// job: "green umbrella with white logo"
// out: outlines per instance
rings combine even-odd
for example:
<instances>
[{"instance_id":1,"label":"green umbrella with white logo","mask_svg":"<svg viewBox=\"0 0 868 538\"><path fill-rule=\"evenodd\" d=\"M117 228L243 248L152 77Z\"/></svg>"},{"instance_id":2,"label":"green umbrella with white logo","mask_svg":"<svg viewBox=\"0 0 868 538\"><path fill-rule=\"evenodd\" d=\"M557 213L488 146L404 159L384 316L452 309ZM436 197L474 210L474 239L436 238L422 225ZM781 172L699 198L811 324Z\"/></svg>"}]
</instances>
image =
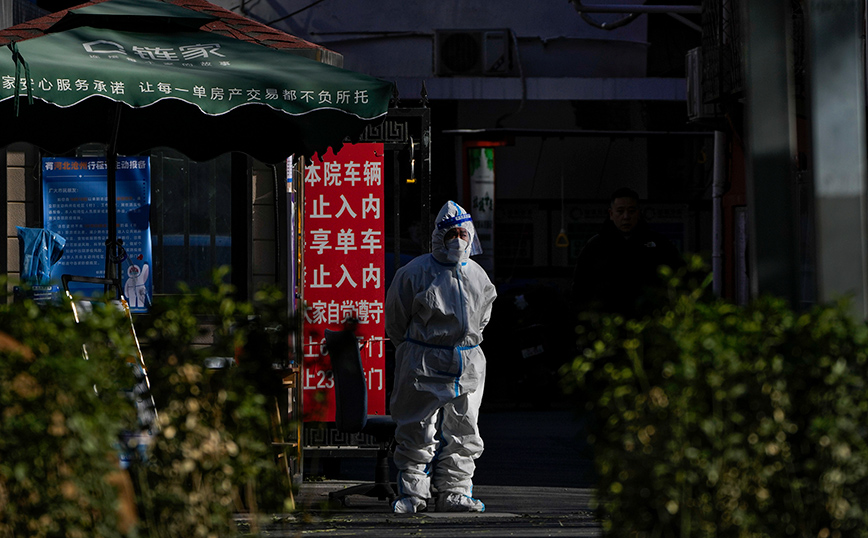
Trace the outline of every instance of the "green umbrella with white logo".
<instances>
[{"instance_id":1,"label":"green umbrella with white logo","mask_svg":"<svg viewBox=\"0 0 868 538\"><path fill-rule=\"evenodd\" d=\"M158 145L174 147L197 161L231 151L241 151L267 162L276 162L291 154L310 154L333 145L337 149L345 137L358 136L369 123L381 120L386 113L394 86L389 82L308 59L288 51L271 48L196 28L214 17L156 0L111 0L74 10L39 37L11 44L0 55L0 117L3 121L0 144L25 140L57 153L85 142L109 142L105 121L120 104L121 121L116 143L119 153L132 154Z\"/></svg>"},{"instance_id":2,"label":"green umbrella with white logo","mask_svg":"<svg viewBox=\"0 0 868 538\"><path fill-rule=\"evenodd\" d=\"M195 160L209 159L229 151L241 151L265 162L274 163L293 155L323 154L330 146L337 151L345 140L357 138L368 125L380 122L386 115L394 84L370 76L317 62L287 50L272 48L201 28L215 20L214 15L186 8L177 0L109 0L72 9L37 37L10 43L0 51L0 147L13 142L29 142L57 154L90 142L106 142L110 161L118 154L133 155L157 146L173 147ZM114 210L109 208L109 241L115 243ZM109 166L109 203L114 202L113 166Z\"/></svg>"}]
</instances>

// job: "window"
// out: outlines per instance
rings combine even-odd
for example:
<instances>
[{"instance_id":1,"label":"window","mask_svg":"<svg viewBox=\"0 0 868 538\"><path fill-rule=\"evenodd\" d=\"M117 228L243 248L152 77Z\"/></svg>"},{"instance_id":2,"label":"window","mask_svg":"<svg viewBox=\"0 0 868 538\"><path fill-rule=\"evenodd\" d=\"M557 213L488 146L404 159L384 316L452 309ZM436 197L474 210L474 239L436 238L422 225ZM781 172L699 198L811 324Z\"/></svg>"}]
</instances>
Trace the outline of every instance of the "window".
<instances>
[{"instance_id":1,"label":"window","mask_svg":"<svg viewBox=\"0 0 868 538\"><path fill-rule=\"evenodd\" d=\"M222 265L231 265L231 154L226 154L210 161L200 162L192 161L179 152L167 148L151 151L151 187L152 193L151 226L154 271L153 276L154 294L176 293L178 283L184 282L194 288L210 284L212 270Z\"/></svg>"}]
</instances>

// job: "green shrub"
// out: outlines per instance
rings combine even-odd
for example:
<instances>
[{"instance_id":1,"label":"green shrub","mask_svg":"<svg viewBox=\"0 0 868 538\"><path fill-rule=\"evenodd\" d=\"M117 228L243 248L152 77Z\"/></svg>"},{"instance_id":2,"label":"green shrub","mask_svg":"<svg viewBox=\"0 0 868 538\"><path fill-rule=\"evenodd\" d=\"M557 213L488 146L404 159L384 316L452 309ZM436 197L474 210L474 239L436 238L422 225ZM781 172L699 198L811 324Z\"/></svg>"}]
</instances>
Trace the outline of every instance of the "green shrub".
<instances>
[{"instance_id":1,"label":"green shrub","mask_svg":"<svg viewBox=\"0 0 868 538\"><path fill-rule=\"evenodd\" d=\"M133 340L128 330L124 330L122 314L114 307L99 308L76 324L69 303L41 307L30 301L11 303L1 300L0 307L0 330L5 334L6 346L0 346L0 507L0 537L121 537L118 518L118 493L107 479L120 469L117 447L120 432L135 425L135 408L120 391L136 383L126 358L134 356ZM82 345L87 345L88 361L83 358ZM0 283L0 289L8 289L4 278Z\"/></svg>"},{"instance_id":2,"label":"green shrub","mask_svg":"<svg viewBox=\"0 0 868 538\"><path fill-rule=\"evenodd\" d=\"M744 308L709 296L707 273L696 259L688 269L670 278L667 303L652 315L637 320L587 314L577 329L581 353L562 370L567 387L580 397L591 420L589 429L599 479L598 502L609 536L712 537L827 537L864 535L868 526L868 394L864 380L868 358L868 328L848 318L846 304L819 306L804 312L794 312L783 301L765 297Z\"/></svg>"},{"instance_id":3,"label":"green shrub","mask_svg":"<svg viewBox=\"0 0 868 538\"><path fill-rule=\"evenodd\" d=\"M256 306L231 299L235 289L221 282L222 273L217 273L212 287L193 291L185 289L182 295L155 299L151 314L141 322L151 374L151 383L159 414L160 429L154 439L147 463L134 470L149 537L199 536L218 537L239 535L233 517L240 512L250 513L254 527L259 510L284 511L292 508L288 477L278 466L270 443L273 435L269 409L273 409L280 386L271 364L287 360L289 325L283 296L275 290L259 292ZM238 357L238 365L224 368L206 368L206 358L215 357ZM204 331L213 344L206 346L194 344L202 339Z\"/></svg>"},{"instance_id":4,"label":"green shrub","mask_svg":"<svg viewBox=\"0 0 868 538\"><path fill-rule=\"evenodd\" d=\"M239 536L236 515L247 512L254 534L259 510L282 511L292 508L292 494L286 472L277 465L271 443L274 433L270 414L281 388L272 364L287 361L290 326L284 297L276 290L259 291L254 304L233 299L235 289L222 282L226 269L216 272L212 287L198 290L183 289L180 295L155 299L151 313L135 318L136 331L141 339L160 423L144 459L132 462L129 475L135 488L139 525L125 529L119 517L119 493L107 478L118 474L121 433L137 428L136 408L123 391L136 383L128 358L137 354L128 321L117 307L96 307L76 325L68 300L58 305L0 301L0 538L209 537ZM206 357L239 357L239 365L220 369L206 368Z\"/></svg>"}]
</instances>

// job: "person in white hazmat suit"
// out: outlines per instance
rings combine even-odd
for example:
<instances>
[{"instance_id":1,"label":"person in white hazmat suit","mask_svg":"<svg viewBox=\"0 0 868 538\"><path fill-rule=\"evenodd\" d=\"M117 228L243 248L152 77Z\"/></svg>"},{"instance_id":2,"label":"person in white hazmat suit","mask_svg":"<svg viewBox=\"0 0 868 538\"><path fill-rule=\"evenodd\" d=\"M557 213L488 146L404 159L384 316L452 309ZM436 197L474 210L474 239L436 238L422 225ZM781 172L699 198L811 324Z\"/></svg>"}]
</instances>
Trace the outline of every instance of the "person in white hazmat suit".
<instances>
[{"instance_id":1,"label":"person in white hazmat suit","mask_svg":"<svg viewBox=\"0 0 868 538\"><path fill-rule=\"evenodd\" d=\"M485 384L486 360L480 346L483 331L489 320L496 291L485 271L468 256L481 252L470 215L456 203L449 201L440 209L432 236L432 253L419 256L397 271L386 296L386 332L396 347L394 386L390 401L391 415L397 424L394 461L398 470L398 498L392 505L394 513L413 513L425 510L434 486L437 492L436 511L482 512L485 508L482 502L472 497L472 481L476 460L484 449L476 422Z\"/></svg>"}]
</instances>

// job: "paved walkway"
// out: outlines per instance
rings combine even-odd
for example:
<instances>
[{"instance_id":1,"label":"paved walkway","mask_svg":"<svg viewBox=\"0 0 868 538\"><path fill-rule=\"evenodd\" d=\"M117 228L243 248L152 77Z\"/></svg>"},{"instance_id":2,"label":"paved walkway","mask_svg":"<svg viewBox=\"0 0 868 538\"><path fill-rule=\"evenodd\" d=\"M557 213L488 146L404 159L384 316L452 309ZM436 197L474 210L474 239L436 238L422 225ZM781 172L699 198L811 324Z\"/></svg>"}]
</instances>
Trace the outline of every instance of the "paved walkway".
<instances>
[{"instance_id":1,"label":"paved walkway","mask_svg":"<svg viewBox=\"0 0 868 538\"><path fill-rule=\"evenodd\" d=\"M592 508L593 474L589 453L583 439L581 421L565 410L533 411L529 410L483 411L479 425L487 448L478 462L473 495L486 503L486 512L479 514L438 513L433 511L412 515L394 515L386 501L357 496L349 497L347 506L328 503L328 493L359 482L368 481L372 475L373 460L341 461L340 477L304 482L297 500L300 510L294 514L276 515L261 529L264 536L279 538L320 535L332 537L369 536L457 537L462 535L483 536L554 536L595 537L602 536L600 524Z\"/></svg>"},{"instance_id":2,"label":"paved walkway","mask_svg":"<svg viewBox=\"0 0 868 538\"><path fill-rule=\"evenodd\" d=\"M386 537L406 536L455 538L461 536L517 536L602 537L600 525L590 507L592 490L584 488L538 487L475 486L476 493L486 504L486 512L479 514L462 514L429 512L411 515L393 515L387 502L358 496L351 498L347 506L329 505L328 492L354 484L353 481L305 482L297 499L302 510L295 514L276 516L261 529L264 536L279 538L319 535L333 537L367 536Z\"/></svg>"}]
</instances>

